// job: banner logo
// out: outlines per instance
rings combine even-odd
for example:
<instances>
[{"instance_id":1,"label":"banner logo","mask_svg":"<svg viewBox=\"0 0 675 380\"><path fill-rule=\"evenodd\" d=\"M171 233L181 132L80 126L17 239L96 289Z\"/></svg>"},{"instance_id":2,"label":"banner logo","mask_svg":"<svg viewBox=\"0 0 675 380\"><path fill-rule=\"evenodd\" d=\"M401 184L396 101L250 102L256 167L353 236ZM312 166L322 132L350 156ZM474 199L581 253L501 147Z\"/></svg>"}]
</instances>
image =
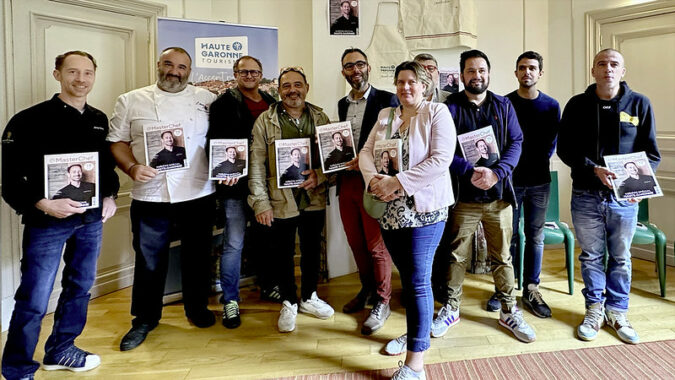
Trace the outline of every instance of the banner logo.
<instances>
[{"instance_id":1,"label":"banner logo","mask_svg":"<svg viewBox=\"0 0 675 380\"><path fill-rule=\"evenodd\" d=\"M195 38L195 66L203 68L215 68L226 69L231 68L235 61L239 58L248 54L248 36L236 36L234 37L217 37Z\"/></svg>"}]
</instances>

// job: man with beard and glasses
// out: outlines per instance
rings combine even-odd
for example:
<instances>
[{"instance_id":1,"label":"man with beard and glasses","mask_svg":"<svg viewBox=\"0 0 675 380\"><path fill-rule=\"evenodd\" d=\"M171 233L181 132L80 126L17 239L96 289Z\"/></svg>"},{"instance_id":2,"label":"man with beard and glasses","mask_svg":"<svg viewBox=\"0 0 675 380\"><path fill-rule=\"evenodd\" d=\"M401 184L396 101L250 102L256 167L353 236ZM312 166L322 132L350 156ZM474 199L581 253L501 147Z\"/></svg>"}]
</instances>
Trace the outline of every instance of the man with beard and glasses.
<instances>
[{"instance_id":1,"label":"man with beard and glasses","mask_svg":"<svg viewBox=\"0 0 675 380\"><path fill-rule=\"evenodd\" d=\"M367 336L382 327L390 314L389 302L391 297L391 275L392 261L382 239L379 222L368 215L363 206L364 183L359 169L358 156L349 162L346 171L338 173L336 192L339 198L339 210L344 229L357 266L362 287L358 294L343 307L344 313L354 313L363 309L370 298L374 305L363 324L361 332ZM350 121L357 152L362 148L381 110L388 107L396 107L399 103L397 97L392 93L374 88L369 82L370 67L365 53L359 48L349 48L344 51L341 59L342 69L341 73L352 88L348 95L338 101L338 113L340 121Z\"/></svg>"},{"instance_id":2,"label":"man with beard and glasses","mask_svg":"<svg viewBox=\"0 0 675 380\"><path fill-rule=\"evenodd\" d=\"M449 273L435 273L436 281L446 278L445 295L441 290L439 296L444 303L432 325L432 336L438 337L444 335L450 327L459 322L459 311L466 268L471 259L472 237L479 223L483 222L498 299L501 303L500 324L512 332L516 338L524 342L534 342L536 332L524 321L522 312L517 308L514 293L514 272L509 251L512 234L512 215L515 196L511 180L511 174L521 154L522 134L515 111L508 99L487 91L490 77L490 61L482 51L470 50L462 53L460 57L460 77L464 85L464 91L449 96L446 102L455 122L458 135L490 126L496 138L500 158L490 167L473 166L464 156L458 146L450 170L457 179L458 187L458 200L452 212L436 255L436 270L449 270Z\"/></svg>"},{"instance_id":3,"label":"man with beard and glasses","mask_svg":"<svg viewBox=\"0 0 675 380\"><path fill-rule=\"evenodd\" d=\"M510 248L516 274L519 273L519 261L518 235L521 207L523 211L525 236L522 302L532 313L541 318L551 317L551 310L542 297L539 287L544 244L544 227L550 192L550 158L555 150L560 117L560 108L557 101L537 89L537 84L543 73L543 57L535 51L526 51L517 58L515 74L520 87L507 95L515 110L523 133L522 153L518 164L513 172L513 183L516 196L516 207L513 213L513 235ZM501 306L495 293L488 302L490 309L497 310Z\"/></svg>"},{"instance_id":4,"label":"man with beard and glasses","mask_svg":"<svg viewBox=\"0 0 675 380\"><path fill-rule=\"evenodd\" d=\"M302 67L286 67L281 69L278 79L281 101L275 103L258 117L253 127L250 161L248 202L254 212L257 222L268 229L274 243L275 252L269 265L273 268L283 301L277 326L280 332L291 332L296 328L297 311L310 314L322 319L329 319L334 313L333 308L317 296L322 233L325 224L326 190L326 178L321 169L315 134L315 126L329 124L329 118L320 108L305 101L309 87ZM296 150L298 165L298 171L305 180L296 188L279 188L277 184L277 171L285 169L276 166L276 155L274 141L309 137L312 141L309 154L313 154L310 168L302 167L300 152ZM295 283L295 250L296 232L299 237L301 256L301 298L297 297L297 287Z\"/></svg>"},{"instance_id":5,"label":"man with beard and glasses","mask_svg":"<svg viewBox=\"0 0 675 380\"><path fill-rule=\"evenodd\" d=\"M180 47L170 47L162 50L157 63L157 80L155 84L120 95L114 108L108 140L113 143L111 149L120 169L133 179L132 202L130 211L135 255L134 279L131 304L132 328L121 340L120 349L126 351L137 347L158 324L162 315L164 288L168 265L169 243L174 240L181 240L181 252L182 290L185 314L197 327L204 328L215 324L215 315L207 308L211 282L210 260L213 220L211 213L215 208L213 183L209 181L207 156L205 152L209 105L214 101L215 95L204 89L188 85L192 61L188 53ZM144 164L145 146L143 126L157 121L180 124L183 129L189 164L187 169L160 173L155 169Z\"/></svg>"},{"instance_id":6,"label":"man with beard and glasses","mask_svg":"<svg viewBox=\"0 0 675 380\"><path fill-rule=\"evenodd\" d=\"M415 56L414 61L422 65L430 78L432 79L432 85L428 87L425 96L427 101L443 103L445 102L447 98L451 93L440 89L440 74L437 61L433 55L426 53L422 53Z\"/></svg>"}]
</instances>

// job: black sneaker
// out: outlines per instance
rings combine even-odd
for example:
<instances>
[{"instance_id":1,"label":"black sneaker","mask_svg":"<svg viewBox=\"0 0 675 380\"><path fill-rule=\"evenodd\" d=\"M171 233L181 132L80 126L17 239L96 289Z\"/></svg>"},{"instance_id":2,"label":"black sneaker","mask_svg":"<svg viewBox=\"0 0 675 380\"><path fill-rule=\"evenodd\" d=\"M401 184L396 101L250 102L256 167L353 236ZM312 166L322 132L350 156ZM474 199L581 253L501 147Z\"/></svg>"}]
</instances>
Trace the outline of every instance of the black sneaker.
<instances>
[{"instance_id":1,"label":"black sneaker","mask_svg":"<svg viewBox=\"0 0 675 380\"><path fill-rule=\"evenodd\" d=\"M224 309L222 320L222 324L227 328L232 329L239 327L241 324L240 313L238 304L236 300L232 300L225 304Z\"/></svg>"},{"instance_id":2,"label":"black sneaker","mask_svg":"<svg viewBox=\"0 0 675 380\"><path fill-rule=\"evenodd\" d=\"M282 303L282 300L279 287L280 286L276 285L275 286L269 289L261 289L261 300L264 300L273 302L278 303Z\"/></svg>"},{"instance_id":3,"label":"black sneaker","mask_svg":"<svg viewBox=\"0 0 675 380\"><path fill-rule=\"evenodd\" d=\"M493 294L487 302L486 309L487 311L494 312L499 311L501 308L501 303L499 299L497 297L497 293L493 293Z\"/></svg>"},{"instance_id":4,"label":"black sneaker","mask_svg":"<svg viewBox=\"0 0 675 380\"><path fill-rule=\"evenodd\" d=\"M523 290L522 299L523 305L531 311L535 316L542 318L551 318L551 311L548 305L544 301L540 292L537 284L530 284Z\"/></svg>"},{"instance_id":5,"label":"black sneaker","mask_svg":"<svg viewBox=\"0 0 675 380\"><path fill-rule=\"evenodd\" d=\"M48 371L55 370L67 370L77 372L88 371L97 367L100 365L101 361L99 356L85 351L73 345L71 347L57 354L45 354L43 361L43 368Z\"/></svg>"},{"instance_id":6,"label":"black sneaker","mask_svg":"<svg viewBox=\"0 0 675 380\"><path fill-rule=\"evenodd\" d=\"M187 318L197 327L202 328L206 328L211 326L215 324L215 315L209 309L205 308L200 310L191 312L186 314Z\"/></svg>"}]
</instances>

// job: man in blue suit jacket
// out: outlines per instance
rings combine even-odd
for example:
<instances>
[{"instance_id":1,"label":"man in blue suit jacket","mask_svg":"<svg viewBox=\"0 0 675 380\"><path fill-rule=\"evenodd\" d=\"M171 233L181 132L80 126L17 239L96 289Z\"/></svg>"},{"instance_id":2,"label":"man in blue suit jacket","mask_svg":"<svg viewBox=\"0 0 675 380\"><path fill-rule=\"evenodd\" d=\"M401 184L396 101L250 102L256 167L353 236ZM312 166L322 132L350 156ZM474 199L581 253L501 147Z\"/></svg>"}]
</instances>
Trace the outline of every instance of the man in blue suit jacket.
<instances>
[{"instance_id":1,"label":"man in blue suit jacket","mask_svg":"<svg viewBox=\"0 0 675 380\"><path fill-rule=\"evenodd\" d=\"M337 181L337 191L341 217L346 235L358 267L362 290L342 309L346 313L353 313L363 309L369 296L374 302L374 306L362 327L361 333L368 336L383 326L390 314L389 302L391 297L391 259L382 239L379 223L368 215L363 206L362 195L364 191L364 183L359 172L358 155L348 163L347 170L339 173ZM358 48L351 48L344 51L341 61L343 68L341 72L352 88L349 94L338 101L339 121L350 121L357 152L361 149L377 119L379 111L384 108L398 106L398 101L395 95L389 92L376 89L367 82L370 70L366 54Z\"/></svg>"}]
</instances>

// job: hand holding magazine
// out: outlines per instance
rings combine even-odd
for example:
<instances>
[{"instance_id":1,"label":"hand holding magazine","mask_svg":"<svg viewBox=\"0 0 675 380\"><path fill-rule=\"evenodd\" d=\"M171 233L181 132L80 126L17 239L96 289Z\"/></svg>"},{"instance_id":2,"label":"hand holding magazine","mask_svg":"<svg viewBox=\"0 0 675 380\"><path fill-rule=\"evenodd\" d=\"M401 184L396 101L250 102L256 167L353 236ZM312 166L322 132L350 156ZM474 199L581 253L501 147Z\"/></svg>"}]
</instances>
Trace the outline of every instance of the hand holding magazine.
<instances>
[{"instance_id":1,"label":"hand holding magazine","mask_svg":"<svg viewBox=\"0 0 675 380\"><path fill-rule=\"evenodd\" d=\"M209 166L210 180L219 180L244 177L248 174L248 139L210 139Z\"/></svg>"},{"instance_id":2,"label":"hand holding magazine","mask_svg":"<svg viewBox=\"0 0 675 380\"><path fill-rule=\"evenodd\" d=\"M605 163L608 169L616 175L616 178L610 178L616 199L621 201L633 199L637 200L646 198L662 196L663 194L644 151L635 153L604 156Z\"/></svg>"},{"instance_id":3,"label":"hand holding magazine","mask_svg":"<svg viewBox=\"0 0 675 380\"><path fill-rule=\"evenodd\" d=\"M492 126L489 126L458 135L458 140L461 151L465 159L472 163L475 167L490 167L499 161L499 151L498 147Z\"/></svg>"},{"instance_id":4,"label":"hand holding magazine","mask_svg":"<svg viewBox=\"0 0 675 380\"><path fill-rule=\"evenodd\" d=\"M70 199L79 203L81 207L87 209L99 207L99 190L98 175L99 165L97 152L88 152L86 153L79 153L48 155L44 155L44 170L45 198L50 200L57 199Z\"/></svg>"}]
</instances>

